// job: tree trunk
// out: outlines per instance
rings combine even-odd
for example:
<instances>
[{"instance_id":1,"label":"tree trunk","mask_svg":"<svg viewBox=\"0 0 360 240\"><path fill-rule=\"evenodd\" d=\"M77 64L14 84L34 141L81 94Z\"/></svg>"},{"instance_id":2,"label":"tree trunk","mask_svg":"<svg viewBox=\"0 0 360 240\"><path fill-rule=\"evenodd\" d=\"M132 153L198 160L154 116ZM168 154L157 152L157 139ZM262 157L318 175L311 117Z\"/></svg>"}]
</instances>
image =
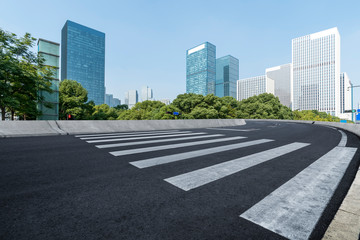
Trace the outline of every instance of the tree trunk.
<instances>
[{"instance_id":1,"label":"tree trunk","mask_svg":"<svg viewBox=\"0 0 360 240\"><path fill-rule=\"evenodd\" d=\"M14 117L15 113L14 111L11 111L11 120L14 121Z\"/></svg>"},{"instance_id":2,"label":"tree trunk","mask_svg":"<svg viewBox=\"0 0 360 240\"><path fill-rule=\"evenodd\" d=\"M1 117L3 121L5 120L5 116L6 112L5 111L5 107L2 107L1 110Z\"/></svg>"},{"instance_id":3,"label":"tree trunk","mask_svg":"<svg viewBox=\"0 0 360 240\"><path fill-rule=\"evenodd\" d=\"M26 114L24 114L23 117L24 119L22 120L26 120Z\"/></svg>"}]
</instances>

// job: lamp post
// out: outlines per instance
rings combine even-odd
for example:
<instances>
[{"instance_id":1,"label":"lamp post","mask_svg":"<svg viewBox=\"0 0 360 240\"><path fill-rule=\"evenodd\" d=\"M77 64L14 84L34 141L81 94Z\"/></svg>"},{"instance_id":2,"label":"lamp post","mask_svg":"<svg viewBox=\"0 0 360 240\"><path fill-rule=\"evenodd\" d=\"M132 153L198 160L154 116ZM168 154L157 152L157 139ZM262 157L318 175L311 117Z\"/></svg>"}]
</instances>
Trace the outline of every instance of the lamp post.
<instances>
[{"instance_id":1,"label":"lamp post","mask_svg":"<svg viewBox=\"0 0 360 240\"><path fill-rule=\"evenodd\" d=\"M351 82L350 85L347 90L348 92L350 87L351 89L351 109L352 113L351 111L352 116L352 120L354 123L354 119L353 104L353 88L360 87L360 85L356 85L354 86Z\"/></svg>"}]
</instances>

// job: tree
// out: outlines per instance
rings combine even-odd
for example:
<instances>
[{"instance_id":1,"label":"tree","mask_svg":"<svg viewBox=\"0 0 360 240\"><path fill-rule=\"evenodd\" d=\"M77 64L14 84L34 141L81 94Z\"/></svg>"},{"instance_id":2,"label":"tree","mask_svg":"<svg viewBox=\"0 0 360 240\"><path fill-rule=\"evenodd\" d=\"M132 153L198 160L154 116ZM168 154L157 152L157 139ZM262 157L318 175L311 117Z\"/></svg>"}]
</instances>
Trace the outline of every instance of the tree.
<instances>
[{"instance_id":1,"label":"tree","mask_svg":"<svg viewBox=\"0 0 360 240\"><path fill-rule=\"evenodd\" d=\"M278 97L276 97L272 94L264 93L259 95L248 98L241 101L240 102L238 107L237 118L254 119L292 119L292 114L291 110L287 107L281 104Z\"/></svg>"},{"instance_id":2,"label":"tree","mask_svg":"<svg viewBox=\"0 0 360 240\"><path fill-rule=\"evenodd\" d=\"M77 119L84 119L86 111L92 111L89 108L93 106L92 104L85 104L88 99L87 95L88 93L86 89L81 86L81 84L74 80L64 79L66 80L61 81L59 88L59 118L65 121L67 114L73 115Z\"/></svg>"},{"instance_id":3,"label":"tree","mask_svg":"<svg viewBox=\"0 0 360 240\"><path fill-rule=\"evenodd\" d=\"M4 121L6 111L10 111L13 119L15 114L21 115L24 120L29 119L34 119L41 114L37 109L37 104L45 100L38 93L39 91L52 92L51 87L52 68L44 65L44 59L38 55L33 53L30 49L34 46L36 40L28 32L22 37L18 38L15 34L6 32L0 29L0 108L2 112L2 118Z\"/></svg>"}]
</instances>

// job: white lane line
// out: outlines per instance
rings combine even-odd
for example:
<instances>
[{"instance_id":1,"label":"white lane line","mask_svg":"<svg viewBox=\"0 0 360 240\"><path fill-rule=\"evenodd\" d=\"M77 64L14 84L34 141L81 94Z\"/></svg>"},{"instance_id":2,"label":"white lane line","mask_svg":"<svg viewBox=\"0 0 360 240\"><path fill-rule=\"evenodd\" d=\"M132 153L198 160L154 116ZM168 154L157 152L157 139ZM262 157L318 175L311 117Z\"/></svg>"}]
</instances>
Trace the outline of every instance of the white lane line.
<instances>
[{"instance_id":1,"label":"white lane line","mask_svg":"<svg viewBox=\"0 0 360 240\"><path fill-rule=\"evenodd\" d=\"M178 148L190 146L194 146L199 145L214 143L229 141L237 140L245 138L246 137L229 137L227 138L222 138L218 139L201 141L184 143L167 145L164 145L152 147L140 148L128 150L125 150L110 152L113 156L119 156L132 154L148 152L152 151L163 150Z\"/></svg>"},{"instance_id":2,"label":"white lane line","mask_svg":"<svg viewBox=\"0 0 360 240\"><path fill-rule=\"evenodd\" d=\"M342 136L340 141L338 145L340 147L346 147L347 141L347 136L343 131L339 130L338 130L341 134Z\"/></svg>"},{"instance_id":3,"label":"white lane line","mask_svg":"<svg viewBox=\"0 0 360 240\"><path fill-rule=\"evenodd\" d=\"M233 129L217 128L207 128L205 129L212 130L217 130L232 131L236 131L247 132L259 130L260 129Z\"/></svg>"},{"instance_id":4,"label":"white lane line","mask_svg":"<svg viewBox=\"0 0 360 240\"><path fill-rule=\"evenodd\" d=\"M166 135L162 135L158 136L158 135L153 136L137 137L118 138L110 139L97 140L85 141L88 143L95 143L112 142L127 141L132 140L149 139L164 138L175 137L179 137L193 135L198 135L207 134L204 132L200 132L202 133L181 133Z\"/></svg>"},{"instance_id":5,"label":"white lane line","mask_svg":"<svg viewBox=\"0 0 360 240\"><path fill-rule=\"evenodd\" d=\"M289 239L308 239L318 221L337 187L345 172L357 149L345 147L336 147L331 150L287 182L281 186L241 215L239 216L246 219Z\"/></svg>"},{"instance_id":6,"label":"white lane line","mask_svg":"<svg viewBox=\"0 0 360 240\"><path fill-rule=\"evenodd\" d=\"M204 168L172 177L165 179L164 180L177 187L185 191L187 191L204 185L217 180L238 172L286 154L310 145L311 144L305 143L300 143L297 142L257 153L225 162Z\"/></svg>"},{"instance_id":7,"label":"white lane line","mask_svg":"<svg viewBox=\"0 0 360 240\"><path fill-rule=\"evenodd\" d=\"M274 140L266 139L259 139L261 140L256 140L239 143L222 146L193 151L177 154L170 155L166 156L153 158L137 161L130 162L130 164L139 168L145 168L173 162L180 161L188 159L207 155L236 149L265 143L273 141Z\"/></svg>"},{"instance_id":8,"label":"white lane line","mask_svg":"<svg viewBox=\"0 0 360 240\"><path fill-rule=\"evenodd\" d=\"M191 140L205 138L217 137L226 136L222 134L212 134L214 135L209 135L190 137L179 138L167 139L158 140L142 141L126 143L110 144L100 145L96 145L97 148L104 148L119 147L135 145L150 144L155 143L170 142L174 141ZM193 133L192 135L194 135Z\"/></svg>"},{"instance_id":9,"label":"white lane line","mask_svg":"<svg viewBox=\"0 0 360 240\"><path fill-rule=\"evenodd\" d=\"M127 135L135 134L150 133L154 133L171 132L177 132L180 130L161 130L157 131L148 131L132 132L124 132L108 133L98 134L82 135L76 135L74 136L79 138L83 137L92 137L103 136L120 135L124 134Z\"/></svg>"},{"instance_id":10,"label":"white lane line","mask_svg":"<svg viewBox=\"0 0 360 240\"><path fill-rule=\"evenodd\" d=\"M137 134L119 135L107 136L97 137L93 137L79 138L82 140L88 140L105 139L115 138L131 137L142 136L159 135L174 134L189 133L192 131L184 131L180 132L173 132L155 133L151 133Z\"/></svg>"}]
</instances>

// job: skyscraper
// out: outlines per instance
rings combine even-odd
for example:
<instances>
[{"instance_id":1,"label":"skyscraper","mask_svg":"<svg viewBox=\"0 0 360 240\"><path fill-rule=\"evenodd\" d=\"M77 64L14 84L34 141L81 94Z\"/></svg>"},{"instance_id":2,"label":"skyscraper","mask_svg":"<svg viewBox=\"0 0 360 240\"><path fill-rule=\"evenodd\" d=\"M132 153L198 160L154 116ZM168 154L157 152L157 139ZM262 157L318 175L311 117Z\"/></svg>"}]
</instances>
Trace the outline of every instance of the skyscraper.
<instances>
[{"instance_id":1,"label":"skyscraper","mask_svg":"<svg viewBox=\"0 0 360 240\"><path fill-rule=\"evenodd\" d=\"M215 94L216 65L216 46L208 42L202 44L188 50L187 50L186 56L186 93L193 93L205 95L210 94Z\"/></svg>"},{"instance_id":2,"label":"skyscraper","mask_svg":"<svg viewBox=\"0 0 360 240\"><path fill-rule=\"evenodd\" d=\"M241 79L237 81L237 100L240 101L247 98L264 93L270 93L274 94L274 82L272 79L268 78L264 75L260 76L259 76L243 79Z\"/></svg>"},{"instance_id":3,"label":"skyscraper","mask_svg":"<svg viewBox=\"0 0 360 240\"><path fill-rule=\"evenodd\" d=\"M216 82L215 95L219 97L230 96L236 98L236 83L238 79L239 81L239 60L231 55L229 55L216 59Z\"/></svg>"},{"instance_id":4,"label":"skyscraper","mask_svg":"<svg viewBox=\"0 0 360 240\"><path fill-rule=\"evenodd\" d=\"M125 93L125 104L129 106L128 107L129 109L133 107L137 102L138 104L138 94L137 90L130 90Z\"/></svg>"},{"instance_id":5,"label":"skyscraper","mask_svg":"<svg viewBox=\"0 0 360 240\"><path fill-rule=\"evenodd\" d=\"M279 97L280 102L284 105L291 108L291 98L292 88L291 90L292 82L292 64L290 63L266 69L266 77L271 79L274 80L274 87L275 85L274 94L275 96Z\"/></svg>"},{"instance_id":6,"label":"skyscraper","mask_svg":"<svg viewBox=\"0 0 360 240\"><path fill-rule=\"evenodd\" d=\"M293 81L293 101L292 110L316 110L328 113L334 116L339 116L340 110L340 35L337 28L332 28L327 30L308 35L293 39L292 44Z\"/></svg>"},{"instance_id":7,"label":"skyscraper","mask_svg":"<svg viewBox=\"0 0 360 240\"><path fill-rule=\"evenodd\" d=\"M52 105L52 108L48 108L42 103L38 104L38 108L42 113L42 115L38 117L38 120L59 120L59 52L60 44L43 39L40 38L37 43L38 47L38 52L40 56L44 58L45 62L44 63L45 65L50 66L54 68L54 72L52 81L52 85L51 87L54 92L52 93L41 91L38 94L44 98L44 102Z\"/></svg>"},{"instance_id":8,"label":"skyscraper","mask_svg":"<svg viewBox=\"0 0 360 240\"><path fill-rule=\"evenodd\" d=\"M143 86L141 90L141 100L144 101L149 100L153 100L153 90L147 86Z\"/></svg>"},{"instance_id":9,"label":"skyscraper","mask_svg":"<svg viewBox=\"0 0 360 240\"><path fill-rule=\"evenodd\" d=\"M71 21L67 20L62 30L61 67L61 80L68 79L75 80L81 84L88 92L88 99L94 101L96 105L103 104L105 100L105 34L101 32L79 24Z\"/></svg>"},{"instance_id":10,"label":"skyscraper","mask_svg":"<svg viewBox=\"0 0 360 240\"><path fill-rule=\"evenodd\" d=\"M113 99L113 94L105 94L105 105L106 103L109 107L113 107L113 103L114 97Z\"/></svg>"}]
</instances>

